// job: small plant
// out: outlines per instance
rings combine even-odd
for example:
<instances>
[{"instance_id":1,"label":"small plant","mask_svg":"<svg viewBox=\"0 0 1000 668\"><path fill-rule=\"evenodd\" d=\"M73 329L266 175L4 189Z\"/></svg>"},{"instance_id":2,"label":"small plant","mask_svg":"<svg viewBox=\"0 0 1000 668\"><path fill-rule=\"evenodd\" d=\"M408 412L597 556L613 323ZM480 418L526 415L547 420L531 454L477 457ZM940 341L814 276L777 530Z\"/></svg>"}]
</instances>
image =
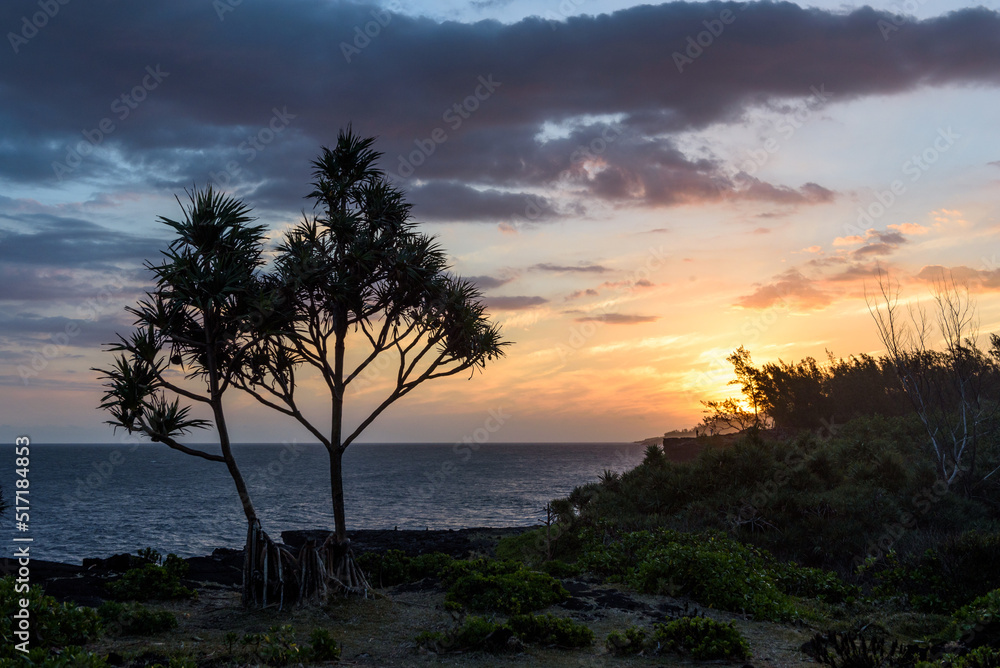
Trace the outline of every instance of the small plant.
<instances>
[{"instance_id":1,"label":"small plant","mask_svg":"<svg viewBox=\"0 0 1000 668\"><path fill-rule=\"evenodd\" d=\"M175 554L169 554L162 565L150 560L151 555L147 552L151 548L140 551L140 559L146 562L140 567L130 569L119 579L106 585L109 592L115 599L123 601L139 601L189 599L196 598L198 594L193 590L183 586L180 581L188 572L188 564Z\"/></svg>"},{"instance_id":2,"label":"small plant","mask_svg":"<svg viewBox=\"0 0 1000 668\"><path fill-rule=\"evenodd\" d=\"M313 661L339 661L341 654L341 648L337 642L333 639L330 633L327 629L319 628L314 628L310 634L310 646L308 651L309 659Z\"/></svg>"},{"instance_id":3,"label":"small plant","mask_svg":"<svg viewBox=\"0 0 1000 668\"><path fill-rule=\"evenodd\" d=\"M630 626L622 632L615 630L608 634L605 640L605 647L612 654L616 656L624 656L641 653L644 649L647 635L645 631L634 626Z\"/></svg>"},{"instance_id":4,"label":"small plant","mask_svg":"<svg viewBox=\"0 0 1000 668\"><path fill-rule=\"evenodd\" d=\"M833 668L908 668L927 658L927 649L903 644L894 639L890 641L886 634L877 630L871 631L864 630L843 632L831 631L825 634L816 634L811 643L820 662Z\"/></svg>"},{"instance_id":5,"label":"small plant","mask_svg":"<svg viewBox=\"0 0 1000 668\"><path fill-rule=\"evenodd\" d=\"M502 612L508 614L517 614L545 608L569 597L568 593L557 580L547 574L527 569L521 563L514 561L490 561L483 558L471 561L454 562L442 571L442 579L448 589L446 601L460 603L474 610Z\"/></svg>"},{"instance_id":6,"label":"small plant","mask_svg":"<svg viewBox=\"0 0 1000 668\"><path fill-rule=\"evenodd\" d=\"M508 625L521 640L527 643L535 643L570 648L586 647L592 645L594 638L594 633L586 626L565 618L558 617L550 614L538 615L527 614L512 616L508 621Z\"/></svg>"},{"instance_id":7,"label":"small plant","mask_svg":"<svg viewBox=\"0 0 1000 668\"><path fill-rule=\"evenodd\" d=\"M150 563L158 565L162 565L162 554L158 551L151 547L147 547L137 551L137 557L140 562Z\"/></svg>"},{"instance_id":8,"label":"small plant","mask_svg":"<svg viewBox=\"0 0 1000 668\"><path fill-rule=\"evenodd\" d=\"M227 647L228 654L233 654L236 643L239 641L239 636L235 631L230 631L225 633L223 640Z\"/></svg>"},{"instance_id":9,"label":"small plant","mask_svg":"<svg viewBox=\"0 0 1000 668\"><path fill-rule=\"evenodd\" d=\"M247 647L254 658L269 666L283 666L297 660L301 661L307 658L307 652L296 643L294 630L292 625L271 626L266 633L245 634L242 640L242 644Z\"/></svg>"},{"instance_id":10,"label":"small plant","mask_svg":"<svg viewBox=\"0 0 1000 668\"><path fill-rule=\"evenodd\" d=\"M742 660L750 657L749 645L732 623L723 623L706 617L685 617L663 624L656 624L651 643L659 651L689 652L693 658L700 660L729 659L734 660Z\"/></svg>"},{"instance_id":11,"label":"small plant","mask_svg":"<svg viewBox=\"0 0 1000 668\"><path fill-rule=\"evenodd\" d=\"M147 636L177 628L177 620L174 614L165 610L152 610L140 604L125 604L109 601L102 604L98 609L98 613L106 630L114 629L116 635L124 635Z\"/></svg>"}]
</instances>

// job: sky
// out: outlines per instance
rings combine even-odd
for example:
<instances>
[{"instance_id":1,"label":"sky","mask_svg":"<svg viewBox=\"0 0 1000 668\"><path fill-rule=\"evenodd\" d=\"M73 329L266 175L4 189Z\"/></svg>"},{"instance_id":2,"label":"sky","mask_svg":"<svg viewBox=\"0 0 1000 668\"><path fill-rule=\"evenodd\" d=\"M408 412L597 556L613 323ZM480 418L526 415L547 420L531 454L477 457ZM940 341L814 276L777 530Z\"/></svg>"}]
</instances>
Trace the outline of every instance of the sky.
<instances>
[{"instance_id":1,"label":"sky","mask_svg":"<svg viewBox=\"0 0 1000 668\"><path fill-rule=\"evenodd\" d=\"M471 376L458 376L422 386L380 417L361 440L376 442L630 441L693 425L701 418L701 401L735 394L725 356L743 344L757 363L882 351L864 296L879 266L899 282L903 300L928 300L932 278L948 270L971 287L982 334L1000 330L1000 125L1000 5L920 0L877 3L666 3L501 0L352 3L311 0L179 0L169 3L16 1L0 8L0 284L0 442L26 435L36 442L112 442L117 439L99 411L101 384L92 368L111 359L101 346L132 327L125 310L151 286L143 261L156 259L171 237L156 217L178 215L177 195L209 183L245 200L275 240L303 215L312 159L347 126L376 139L382 167L413 203L413 217L447 249L454 271L476 282L511 345L506 358ZM226 400L235 441L308 442L297 427L234 393ZM377 372L347 400L348 420L360 421L386 388ZM324 414L318 398L305 408Z\"/></svg>"}]
</instances>

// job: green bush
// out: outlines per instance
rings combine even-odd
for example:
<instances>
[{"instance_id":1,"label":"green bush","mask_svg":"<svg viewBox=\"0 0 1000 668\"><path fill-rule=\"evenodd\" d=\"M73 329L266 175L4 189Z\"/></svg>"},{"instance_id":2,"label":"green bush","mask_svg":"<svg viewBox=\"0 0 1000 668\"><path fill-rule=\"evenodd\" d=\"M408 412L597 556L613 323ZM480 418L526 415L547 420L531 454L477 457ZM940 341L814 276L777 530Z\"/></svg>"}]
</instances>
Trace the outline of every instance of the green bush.
<instances>
[{"instance_id":1,"label":"green bush","mask_svg":"<svg viewBox=\"0 0 1000 668\"><path fill-rule=\"evenodd\" d=\"M0 657L14 657L18 655L15 645L24 641L15 634L17 621L13 616L21 610L20 601L26 598L29 617L28 642L30 648L50 649L78 645L96 639L101 633L100 621L95 610L85 607L79 607L72 603L59 603L53 597L45 595L40 587L33 585L22 591L25 583L17 583L12 575L0 580L0 653Z\"/></svg>"},{"instance_id":2,"label":"green bush","mask_svg":"<svg viewBox=\"0 0 1000 668\"><path fill-rule=\"evenodd\" d=\"M249 633L244 635L241 641L250 657L266 665L273 666L283 666L293 662L303 662L309 660L309 653L305 648L297 644L293 627L289 624L272 626L265 633Z\"/></svg>"},{"instance_id":3,"label":"green bush","mask_svg":"<svg viewBox=\"0 0 1000 668\"><path fill-rule=\"evenodd\" d=\"M582 546L579 540L577 532L571 528L572 505L567 499L552 502L553 509L558 509L561 519L549 528L543 527L512 536L502 537L495 549L496 557L501 560L516 560L533 567L540 567L550 558L572 563L579 558Z\"/></svg>"},{"instance_id":4,"label":"green bush","mask_svg":"<svg viewBox=\"0 0 1000 668\"><path fill-rule=\"evenodd\" d=\"M969 638L975 637L978 642L988 642L1000 644L1000 589L995 589L957 610L953 615L953 626L952 635L954 639Z\"/></svg>"},{"instance_id":5,"label":"green bush","mask_svg":"<svg viewBox=\"0 0 1000 668\"><path fill-rule=\"evenodd\" d=\"M474 610L502 612L508 614L518 614L544 608L568 598L569 594L556 579L547 574L529 570L523 564L513 561L496 561L479 559L470 561L454 561L442 571L441 578L447 589L446 601L464 605Z\"/></svg>"},{"instance_id":6,"label":"green bush","mask_svg":"<svg viewBox=\"0 0 1000 668\"><path fill-rule=\"evenodd\" d=\"M113 598L122 601L139 601L189 599L197 597L197 592L182 585L180 579L187 574L189 566L184 560L174 554L169 554L162 565L149 562L150 557L157 554L154 550L152 554L141 554L140 558L147 562L140 567L128 569L121 578L106 585L107 589Z\"/></svg>"},{"instance_id":7,"label":"green bush","mask_svg":"<svg viewBox=\"0 0 1000 668\"><path fill-rule=\"evenodd\" d=\"M831 631L824 634L817 634L810 643L815 650L817 659L823 664L836 668L911 668L927 658L928 649L901 643L897 640L891 639L881 630L865 629L861 631L849 631L845 632Z\"/></svg>"},{"instance_id":8,"label":"green bush","mask_svg":"<svg viewBox=\"0 0 1000 668\"><path fill-rule=\"evenodd\" d=\"M797 617L797 612L789 598L776 584L777 574L774 560L770 555L720 534L689 534L668 530L635 532L619 535L614 542L606 544L592 540L591 547L582 560L584 566L594 572L611 576L645 593L676 595L685 594L704 605L731 611L749 613L760 619L787 620Z\"/></svg>"},{"instance_id":9,"label":"green bush","mask_svg":"<svg viewBox=\"0 0 1000 668\"><path fill-rule=\"evenodd\" d=\"M521 640L527 643L533 643L571 648L586 647L592 645L594 638L594 633L589 628L570 619L558 617L550 614L540 615L525 614L512 616L508 621L508 625Z\"/></svg>"},{"instance_id":10,"label":"green bush","mask_svg":"<svg viewBox=\"0 0 1000 668\"><path fill-rule=\"evenodd\" d=\"M951 668L1000 668L1000 649L986 646L982 646L951 662Z\"/></svg>"},{"instance_id":11,"label":"green bush","mask_svg":"<svg viewBox=\"0 0 1000 668\"><path fill-rule=\"evenodd\" d=\"M835 573L824 569L801 566L792 562L775 563L773 568L775 584L785 593L802 598L812 598L833 604L854 601L861 593L857 586L847 584Z\"/></svg>"},{"instance_id":12,"label":"green bush","mask_svg":"<svg viewBox=\"0 0 1000 668\"><path fill-rule=\"evenodd\" d=\"M541 563L540 570L556 578L567 578L576 576L580 574L582 569L578 566L574 564L568 564L560 560L553 560Z\"/></svg>"},{"instance_id":13,"label":"green bush","mask_svg":"<svg viewBox=\"0 0 1000 668\"><path fill-rule=\"evenodd\" d=\"M322 662L331 661L339 661L341 654L341 647L332 637L328 630L320 628L314 628L310 634L310 645L308 649L309 660Z\"/></svg>"},{"instance_id":14,"label":"green bush","mask_svg":"<svg viewBox=\"0 0 1000 668\"><path fill-rule=\"evenodd\" d=\"M178 625L176 617L172 612L165 610L152 610L138 603L123 604L118 602L109 601L102 604L97 610L105 629L110 632L114 630L116 635L127 635L146 636L174 629Z\"/></svg>"},{"instance_id":15,"label":"green bush","mask_svg":"<svg viewBox=\"0 0 1000 668\"><path fill-rule=\"evenodd\" d=\"M723 623L704 617L684 617L664 624L656 624L650 643L659 651L674 651L682 653L690 653L693 658L700 660L727 659L732 660L742 660L750 657L749 645L732 623Z\"/></svg>"},{"instance_id":16,"label":"green bush","mask_svg":"<svg viewBox=\"0 0 1000 668\"><path fill-rule=\"evenodd\" d=\"M645 631L634 626L629 626L623 633L616 630L611 631L605 639L605 647L612 654L616 656L624 656L641 653L645 648L645 644L647 635Z\"/></svg>"}]
</instances>

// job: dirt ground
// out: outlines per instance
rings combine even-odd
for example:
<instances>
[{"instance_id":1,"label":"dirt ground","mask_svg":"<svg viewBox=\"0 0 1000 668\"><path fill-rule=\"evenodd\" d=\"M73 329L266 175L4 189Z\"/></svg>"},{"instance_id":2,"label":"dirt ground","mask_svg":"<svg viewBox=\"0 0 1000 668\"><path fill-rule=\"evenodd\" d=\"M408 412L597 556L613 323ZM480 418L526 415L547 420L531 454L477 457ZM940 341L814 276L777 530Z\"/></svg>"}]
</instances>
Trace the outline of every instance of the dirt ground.
<instances>
[{"instance_id":1,"label":"dirt ground","mask_svg":"<svg viewBox=\"0 0 1000 668\"><path fill-rule=\"evenodd\" d=\"M694 662L678 656L617 658L608 653L602 643L610 631L634 625L650 630L652 623L665 620L665 611L682 608L683 600L629 593L608 585L575 580L565 583L575 594L571 600L542 611L572 618L589 626L597 637L592 647L580 650L534 647L512 654L460 653L435 654L417 647L414 638L422 631L443 631L458 625L459 615L444 610L444 592L430 580L381 591L372 599L339 599L323 607L286 610L246 610L241 607L237 590L208 583L201 588L198 601L157 606L174 611L180 623L177 630L149 638L122 638L105 640L90 649L125 656L147 653L149 657L183 654L201 663L224 662L229 655L223 636L230 630L239 634L261 632L275 625L292 624L301 643L315 627L327 628L344 649L339 665L376 666L550 666L554 667L723 665L764 667L819 666L798 648L815 633L810 629L770 623L748 621L734 615L701 609L705 615L724 621L732 620L749 642L754 657L747 662Z\"/></svg>"}]
</instances>

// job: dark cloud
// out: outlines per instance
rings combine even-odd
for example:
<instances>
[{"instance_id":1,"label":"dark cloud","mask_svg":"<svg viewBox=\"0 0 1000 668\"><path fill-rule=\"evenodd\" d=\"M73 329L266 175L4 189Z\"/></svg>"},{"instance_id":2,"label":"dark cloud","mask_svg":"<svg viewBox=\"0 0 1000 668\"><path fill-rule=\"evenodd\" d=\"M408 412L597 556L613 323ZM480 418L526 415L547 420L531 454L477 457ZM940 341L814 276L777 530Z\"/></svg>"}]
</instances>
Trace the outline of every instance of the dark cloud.
<instances>
[{"instance_id":1,"label":"dark cloud","mask_svg":"<svg viewBox=\"0 0 1000 668\"><path fill-rule=\"evenodd\" d=\"M592 316L584 316L575 318L575 322L601 322L607 324L629 325L653 322L659 319L659 316L650 316L629 314L611 313Z\"/></svg>"},{"instance_id":2,"label":"dark cloud","mask_svg":"<svg viewBox=\"0 0 1000 668\"><path fill-rule=\"evenodd\" d=\"M539 296L487 296L485 299L490 308L498 310L520 310L532 308L547 303L548 300Z\"/></svg>"},{"instance_id":3,"label":"dark cloud","mask_svg":"<svg viewBox=\"0 0 1000 668\"><path fill-rule=\"evenodd\" d=\"M558 265L550 263L539 263L531 267L531 269L541 271L561 273L604 273L613 271L609 268L601 265L587 264L572 266L562 265Z\"/></svg>"},{"instance_id":4,"label":"dark cloud","mask_svg":"<svg viewBox=\"0 0 1000 668\"><path fill-rule=\"evenodd\" d=\"M33 302L63 301L78 305L85 302L97 304L139 298L149 289L150 277L143 270L129 271L100 272L25 264L8 263L0 265L0 283L3 287L0 302L28 301Z\"/></svg>"},{"instance_id":5,"label":"dark cloud","mask_svg":"<svg viewBox=\"0 0 1000 668\"><path fill-rule=\"evenodd\" d=\"M494 189L477 189L455 182L435 182L408 190L408 199L413 205L412 214L419 220L468 221L508 221L526 217L526 212L538 212L531 217L535 220L544 221L557 217L554 205L545 198L525 193L504 192Z\"/></svg>"},{"instance_id":6,"label":"dark cloud","mask_svg":"<svg viewBox=\"0 0 1000 668\"><path fill-rule=\"evenodd\" d=\"M45 213L4 212L0 206L0 220L18 224L0 227L0 263L43 265L64 268L113 269L115 263L139 264L144 260L157 258L165 241L146 235L136 235L110 229L80 218L63 217Z\"/></svg>"},{"instance_id":7,"label":"dark cloud","mask_svg":"<svg viewBox=\"0 0 1000 668\"><path fill-rule=\"evenodd\" d=\"M473 276L465 277L467 280L473 283L482 290L487 290L499 287L508 283L515 279L512 277L496 277L483 275L481 276Z\"/></svg>"},{"instance_id":8,"label":"dark cloud","mask_svg":"<svg viewBox=\"0 0 1000 668\"><path fill-rule=\"evenodd\" d=\"M47 316L31 312L0 312L0 343L10 354L19 356L23 359L31 356L33 350L51 359L68 355L68 348L94 349L117 340L115 332L131 332L131 317L120 313L99 315L93 318L75 318L63 316ZM55 350L43 349L44 346L56 346Z\"/></svg>"},{"instance_id":9,"label":"dark cloud","mask_svg":"<svg viewBox=\"0 0 1000 668\"><path fill-rule=\"evenodd\" d=\"M891 254L900 246L908 241L904 235L898 232L889 232L870 229L866 233L862 240L867 244L859 248L851 253L852 257L861 258L878 257Z\"/></svg>"},{"instance_id":10,"label":"dark cloud","mask_svg":"<svg viewBox=\"0 0 1000 668\"><path fill-rule=\"evenodd\" d=\"M808 278L796 269L791 269L775 277L772 283L757 285L752 293L741 297L737 300L736 305L743 308L762 309L773 307L788 307L793 303L802 309L816 309L825 307L832 302L832 296L815 287L814 281Z\"/></svg>"},{"instance_id":11,"label":"dark cloud","mask_svg":"<svg viewBox=\"0 0 1000 668\"><path fill-rule=\"evenodd\" d=\"M775 99L804 98L820 85L838 101L953 83L996 83L1000 78L1000 15L980 7L909 23L886 41L875 26L891 16L866 7L847 13L805 8L789 3L678 3L635 7L601 16L572 16L553 30L549 21L533 17L508 25L493 21L464 24L396 14L356 53L342 48L381 10L371 4L289 0L280 4L244 1L220 18L214 2L180 0L168 4L100 3L81 11L68 7L0 63L0 117L6 139L0 147L0 177L19 183L57 183L52 163L73 161L72 151L97 147L63 175L64 183L126 183L168 190L228 174L266 207L300 207L308 176L308 161L350 120L362 134L378 135L385 166L413 191L418 216L442 220L499 220L529 205L524 190L564 180L582 196L655 207L736 196L799 206L827 202L834 194L819 185L790 186L757 182L740 189L713 159L691 159L676 148L670 134L740 119L747 108ZM671 56L725 8L738 17L721 38L681 74ZM0 25L19 27L26 5L6 2L0 8ZM537 137L545 122L571 124L569 135L544 142ZM575 122L575 118L620 117L620 124ZM602 169L583 172L582 165L597 162ZM409 177L399 173L408 161L414 169ZM276 114L288 125L274 132ZM456 199L431 197L444 192Z\"/></svg>"}]
</instances>

